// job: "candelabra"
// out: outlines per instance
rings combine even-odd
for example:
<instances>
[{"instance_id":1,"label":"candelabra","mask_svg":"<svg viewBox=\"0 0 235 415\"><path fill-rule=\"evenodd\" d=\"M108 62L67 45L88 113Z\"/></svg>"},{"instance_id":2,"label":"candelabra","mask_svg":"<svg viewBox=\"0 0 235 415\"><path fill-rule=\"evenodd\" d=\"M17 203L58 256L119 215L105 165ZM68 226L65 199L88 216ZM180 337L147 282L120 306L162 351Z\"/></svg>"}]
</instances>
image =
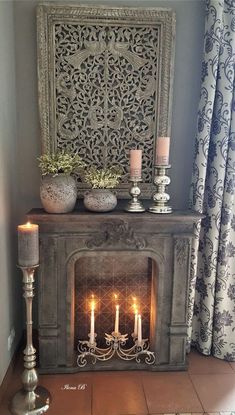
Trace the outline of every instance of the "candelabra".
<instances>
[{"instance_id":1,"label":"candelabra","mask_svg":"<svg viewBox=\"0 0 235 415\"><path fill-rule=\"evenodd\" d=\"M50 393L44 388L38 385L38 376L35 368L36 364L36 350L33 346L32 341L32 302L34 295L34 285L33 287L35 270L39 265L36 265L28 267L19 266L23 274L23 291L24 289L23 297L25 298L26 308L26 321L27 343L23 353L24 353L24 370L22 377L23 388L14 395L10 407L12 414L19 415L37 415L45 413L49 409L49 405L51 398Z\"/></svg>"},{"instance_id":2,"label":"candelabra","mask_svg":"<svg viewBox=\"0 0 235 415\"><path fill-rule=\"evenodd\" d=\"M142 203L138 199L141 193L141 191L138 185L138 183L142 182L142 181L141 177L130 177L130 181L132 184L132 185L129 192L132 198L125 209L126 211L131 212L143 212L146 210L145 209Z\"/></svg>"},{"instance_id":3,"label":"candelabra","mask_svg":"<svg viewBox=\"0 0 235 415\"><path fill-rule=\"evenodd\" d=\"M168 204L170 197L168 193L166 193L166 188L170 183L170 177L166 175L166 170L170 169L172 165L155 165L155 172L154 183L156 186L157 190L153 195L153 200L154 204L148 208L149 212L154 213L158 213L163 214L172 212L172 209Z\"/></svg>"},{"instance_id":4,"label":"candelabra","mask_svg":"<svg viewBox=\"0 0 235 415\"><path fill-rule=\"evenodd\" d=\"M98 348L95 340L91 345L90 341L79 341L78 348L79 353L77 360L77 365L80 367L84 367L88 362L90 357L92 364L96 364L97 360L102 361L106 361L111 359L115 354L121 359L127 361L134 360L134 358L137 363L141 363L143 357L145 363L150 365L155 362L155 356L154 352L149 351L149 344L148 339L139 340L133 336L134 345L130 348L125 348L126 343L128 339L128 334L124 334L113 332L110 334L105 333L105 339L107 348ZM96 339L96 333L95 336Z\"/></svg>"}]
</instances>

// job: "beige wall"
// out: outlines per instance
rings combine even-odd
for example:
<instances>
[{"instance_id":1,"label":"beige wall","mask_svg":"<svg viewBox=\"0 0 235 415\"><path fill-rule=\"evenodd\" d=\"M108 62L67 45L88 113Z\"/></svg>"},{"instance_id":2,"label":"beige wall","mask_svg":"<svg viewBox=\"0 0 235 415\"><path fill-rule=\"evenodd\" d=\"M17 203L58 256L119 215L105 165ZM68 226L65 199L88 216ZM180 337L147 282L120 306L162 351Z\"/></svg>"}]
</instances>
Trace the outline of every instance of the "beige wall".
<instances>
[{"instance_id":1,"label":"beige wall","mask_svg":"<svg viewBox=\"0 0 235 415\"><path fill-rule=\"evenodd\" d=\"M39 193L39 183L40 177L36 159L40 152L40 137L37 102L37 67L36 44L36 5L39 1L31 0L0 1L0 81L1 85L0 104L0 193L1 197L0 206L0 276L1 280L0 299L0 314L1 318L0 337L0 383L4 375L12 353L7 351L7 340L13 326L17 332L16 339L18 341L22 326L21 297L21 276L16 274L16 224L23 221L23 215L33 207L40 206ZM200 90L200 73L204 26L204 0L149 0L102 1L92 0L92 3L138 6L156 6L170 7L176 11L177 24L176 33L176 48L171 153L171 175L172 181L171 188L172 204L176 209L187 208L192 166L193 143L196 127L196 115ZM82 0L83 4L89 2Z\"/></svg>"}]
</instances>

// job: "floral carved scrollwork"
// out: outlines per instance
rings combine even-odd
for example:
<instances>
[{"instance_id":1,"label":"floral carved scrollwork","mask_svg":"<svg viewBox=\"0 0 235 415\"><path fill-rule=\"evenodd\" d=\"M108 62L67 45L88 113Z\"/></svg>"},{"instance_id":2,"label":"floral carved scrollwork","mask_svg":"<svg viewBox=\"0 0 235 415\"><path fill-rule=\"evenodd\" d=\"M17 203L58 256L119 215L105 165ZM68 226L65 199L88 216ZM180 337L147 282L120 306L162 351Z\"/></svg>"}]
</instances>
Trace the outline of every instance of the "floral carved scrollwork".
<instances>
[{"instance_id":1,"label":"floral carved scrollwork","mask_svg":"<svg viewBox=\"0 0 235 415\"><path fill-rule=\"evenodd\" d=\"M111 163L122 167L124 173L123 182L128 183L128 165L129 149L140 144L144 151L143 178L146 183L150 183L152 179L151 174L153 158L155 115L155 107L157 74L158 28L140 28L89 26L66 24L56 24L55 29L56 51L56 111L58 119L57 130L58 148L70 147L74 152L79 148L80 153L85 155L89 165L105 166ZM146 38L152 40L146 44Z\"/></svg>"},{"instance_id":2,"label":"floral carved scrollwork","mask_svg":"<svg viewBox=\"0 0 235 415\"><path fill-rule=\"evenodd\" d=\"M112 246L116 246L121 244L128 247L138 249L144 249L146 245L145 239L140 237L135 234L134 230L130 227L128 223L123 221L119 222L114 222L102 224L102 230L93 237L86 242L86 246L90 249L99 247L108 246L112 248Z\"/></svg>"},{"instance_id":3,"label":"floral carved scrollwork","mask_svg":"<svg viewBox=\"0 0 235 415\"><path fill-rule=\"evenodd\" d=\"M39 62L38 66L39 80L39 104L43 143L43 151L53 151L57 149L69 149L73 152L78 152L86 159L88 166L107 167L111 165L117 165L123 169L122 181L118 187L121 195L128 196L129 156L129 149L139 147L143 149L143 195L150 197L153 184L154 149L157 135L167 136L170 131L170 120L172 51L174 34L174 14L169 10L141 8L117 8L100 6L52 5L40 5L38 9L38 24ZM80 183L77 176L78 189L84 189L84 185Z\"/></svg>"}]
</instances>

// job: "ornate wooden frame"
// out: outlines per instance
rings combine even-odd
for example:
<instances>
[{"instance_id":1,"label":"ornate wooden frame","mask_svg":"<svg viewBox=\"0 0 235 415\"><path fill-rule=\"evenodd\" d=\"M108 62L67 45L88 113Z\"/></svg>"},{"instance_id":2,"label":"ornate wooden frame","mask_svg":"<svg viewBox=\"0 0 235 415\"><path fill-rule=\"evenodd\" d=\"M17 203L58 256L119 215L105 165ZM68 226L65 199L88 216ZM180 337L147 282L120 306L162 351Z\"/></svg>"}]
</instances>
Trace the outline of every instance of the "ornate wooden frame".
<instances>
[{"instance_id":1,"label":"ornate wooden frame","mask_svg":"<svg viewBox=\"0 0 235 415\"><path fill-rule=\"evenodd\" d=\"M128 153L130 148L144 148L142 195L147 198L151 196L153 184L155 146L156 136L170 136L175 27L175 13L168 9L158 8L95 6L68 4L45 3L38 6L37 12L38 38L38 73L39 107L42 145L42 152L52 152L59 148L69 147L73 151L85 156L89 163L99 166L114 164L122 166L124 170L123 179L117 190L120 196L126 197L128 193ZM78 180L78 188L82 192L86 186Z\"/></svg>"}]
</instances>

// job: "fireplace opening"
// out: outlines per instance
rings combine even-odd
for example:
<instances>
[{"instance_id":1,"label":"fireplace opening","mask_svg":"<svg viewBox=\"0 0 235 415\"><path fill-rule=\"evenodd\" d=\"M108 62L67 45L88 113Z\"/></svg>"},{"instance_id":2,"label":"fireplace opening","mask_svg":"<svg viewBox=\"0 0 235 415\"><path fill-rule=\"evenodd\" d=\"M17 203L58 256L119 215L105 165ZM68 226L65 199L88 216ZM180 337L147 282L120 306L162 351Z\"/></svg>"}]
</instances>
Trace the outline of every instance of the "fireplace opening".
<instances>
[{"instance_id":1,"label":"fireplace opening","mask_svg":"<svg viewBox=\"0 0 235 415\"><path fill-rule=\"evenodd\" d=\"M91 309L91 299L93 299L95 304L95 333L97 333L96 340L98 347L107 347L105 340L105 333L111 334L115 329L116 305L119 304L119 330L121 334L128 334L128 340L125 347L133 347L133 340L132 335L135 330L135 313L141 314L142 335L143 339L149 339L151 344L151 338L155 337L151 334L151 328L156 326L156 300L155 277L153 280L153 273L156 274L156 265L154 260L146 256L139 255L138 253L100 253L96 254L78 258L75 264L75 292L74 305L75 309L74 318L74 347L76 351L79 340L88 340L88 333L90 333Z\"/></svg>"}]
</instances>

